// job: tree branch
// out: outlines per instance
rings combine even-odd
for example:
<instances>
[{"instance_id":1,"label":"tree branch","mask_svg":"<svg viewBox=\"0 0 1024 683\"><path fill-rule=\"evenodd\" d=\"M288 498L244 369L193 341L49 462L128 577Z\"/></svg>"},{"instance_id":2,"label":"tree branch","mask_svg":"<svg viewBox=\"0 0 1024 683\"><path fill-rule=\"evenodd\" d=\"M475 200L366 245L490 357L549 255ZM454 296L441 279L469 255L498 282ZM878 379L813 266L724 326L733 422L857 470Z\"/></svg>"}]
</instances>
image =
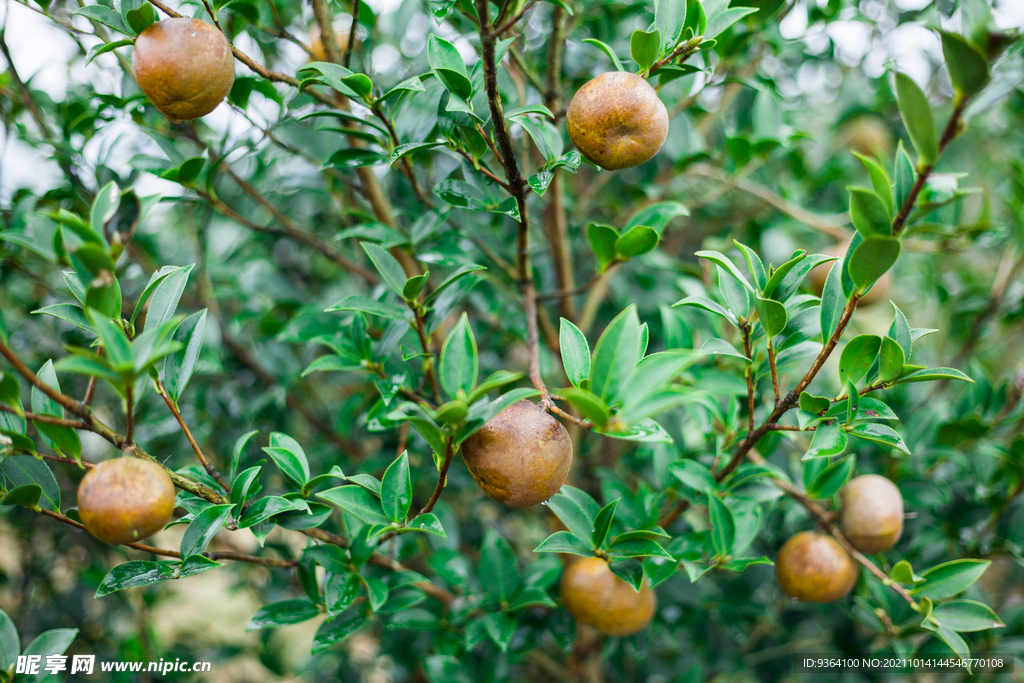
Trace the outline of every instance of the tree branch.
<instances>
[{"instance_id":1,"label":"tree branch","mask_svg":"<svg viewBox=\"0 0 1024 683\"><path fill-rule=\"evenodd\" d=\"M176 419L183 432L186 436L195 454L210 476L226 491L230 491L230 486L223 478L219 471L207 460L184 420L175 402L168 394L161 380L157 379L157 389L159 393Z\"/></svg>"}]
</instances>

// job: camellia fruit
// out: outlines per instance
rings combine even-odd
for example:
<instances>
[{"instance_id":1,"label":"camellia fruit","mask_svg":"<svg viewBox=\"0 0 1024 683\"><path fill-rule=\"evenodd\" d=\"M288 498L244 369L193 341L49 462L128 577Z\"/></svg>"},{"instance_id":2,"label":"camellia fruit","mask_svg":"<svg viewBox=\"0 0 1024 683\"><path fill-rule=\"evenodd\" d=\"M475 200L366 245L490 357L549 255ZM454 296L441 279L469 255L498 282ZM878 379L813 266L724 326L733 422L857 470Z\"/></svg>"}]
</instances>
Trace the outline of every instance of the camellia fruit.
<instances>
[{"instance_id":1,"label":"camellia fruit","mask_svg":"<svg viewBox=\"0 0 1024 683\"><path fill-rule=\"evenodd\" d=\"M784 543L775 560L776 577L784 592L791 597L810 603L828 603L841 599L852 590L858 577L858 568L855 562L834 537L815 532L801 532L793 536Z\"/></svg>"},{"instance_id":2,"label":"camellia fruit","mask_svg":"<svg viewBox=\"0 0 1024 683\"><path fill-rule=\"evenodd\" d=\"M463 458L471 474L486 494L495 500L511 507L526 507L546 501L557 492L567 477L572 461L573 450L572 443L564 427L539 406L527 400L521 400L506 408L490 420L462 444Z\"/></svg>"},{"instance_id":3,"label":"camellia fruit","mask_svg":"<svg viewBox=\"0 0 1024 683\"><path fill-rule=\"evenodd\" d=\"M643 630L653 618L656 607L656 594L648 588L645 578L639 592L612 572L606 560L596 557L588 557L572 561L563 572L560 591L563 603L568 612L577 620L607 634L615 636L628 636Z\"/></svg>"},{"instance_id":4,"label":"camellia fruit","mask_svg":"<svg viewBox=\"0 0 1024 683\"><path fill-rule=\"evenodd\" d=\"M667 138L669 119L667 110L653 87L639 74L615 71L602 74L583 85L575 94L566 112L567 129L572 142L583 155L597 165L609 170L629 168L646 162L657 154Z\"/></svg>"},{"instance_id":5,"label":"camellia fruit","mask_svg":"<svg viewBox=\"0 0 1024 683\"><path fill-rule=\"evenodd\" d=\"M892 548L902 536L904 512L902 495L894 483L879 475L870 474L858 477L849 482L840 492L840 524L844 534L854 548L864 553L878 553Z\"/></svg>"},{"instance_id":6,"label":"camellia fruit","mask_svg":"<svg viewBox=\"0 0 1024 683\"><path fill-rule=\"evenodd\" d=\"M162 20L149 26L136 38L132 58L133 73L139 86L157 109L176 122L198 118L210 113L224 100L231 91L235 79L234 60L230 44L221 31L211 25L200 20L182 17Z\"/></svg>"},{"instance_id":7,"label":"camellia fruit","mask_svg":"<svg viewBox=\"0 0 1024 683\"><path fill-rule=\"evenodd\" d=\"M170 521L175 505L175 489L172 481L162 467L150 461L129 457L122 457L102 462L89 470L80 483L77 495L79 517L86 528L94 537L109 544L116 545L140 541L159 531Z\"/></svg>"}]
</instances>

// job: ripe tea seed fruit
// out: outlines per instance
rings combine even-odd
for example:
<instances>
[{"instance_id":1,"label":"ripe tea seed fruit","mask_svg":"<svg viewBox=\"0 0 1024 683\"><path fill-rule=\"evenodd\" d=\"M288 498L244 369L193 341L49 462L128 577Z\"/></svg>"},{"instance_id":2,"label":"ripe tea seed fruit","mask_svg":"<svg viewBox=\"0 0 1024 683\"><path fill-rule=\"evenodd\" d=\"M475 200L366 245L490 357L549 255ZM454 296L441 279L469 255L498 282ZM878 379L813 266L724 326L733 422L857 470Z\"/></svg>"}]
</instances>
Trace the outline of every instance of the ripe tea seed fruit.
<instances>
[{"instance_id":1,"label":"ripe tea seed fruit","mask_svg":"<svg viewBox=\"0 0 1024 683\"><path fill-rule=\"evenodd\" d=\"M882 476L871 474L858 477L849 482L840 492L840 526L852 546L861 552L871 554L885 551L894 546L902 536L904 512L902 495L894 483Z\"/></svg>"},{"instance_id":2,"label":"ripe tea seed fruit","mask_svg":"<svg viewBox=\"0 0 1024 683\"><path fill-rule=\"evenodd\" d=\"M597 557L588 557L572 561L563 572L560 591L564 606L575 619L607 634L615 636L627 636L639 632L647 626L653 618L656 607L656 596L648 587L645 578L639 592L613 573L605 560Z\"/></svg>"},{"instance_id":3,"label":"ripe tea seed fruit","mask_svg":"<svg viewBox=\"0 0 1024 683\"><path fill-rule=\"evenodd\" d=\"M602 74L583 85L575 94L567 110L566 119L569 136L579 151L590 160L605 169L616 170L636 166L649 160L657 154L667 138L669 119L667 110L653 87L642 77L633 73L615 71Z\"/></svg>"},{"instance_id":4,"label":"ripe tea seed fruit","mask_svg":"<svg viewBox=\"0 0 1024 683\"><path fill-rule=\"evenodd\" d=\"M234 60L230 44L221 31L211 25L200 20L182 17L162 20L151 25L136 38L132 56L133 73L139 86L157 109L176 122L198 118L212 112L230 93L235 77Z\"/></svg>"},{"instance_id":5,"label":"ripe tea seed fruit","mask_svg":"<svg viewBox=\"0 0 1024 683\"><path fill-rule=\"evenodd\" d=\"M471 474L486 494L495 500L511 507L527 507L546 501L558 491L568 474L572 461L573 450L572 443L564 427L540 407L528 400L521 400L506 408L490 420L462 444L463 458Z\"/></svg>"},{"instance_id":6,"label":"ripe tea seed fruit","mask_svg":"<svg viewBox=\"0 0 1024 683\"><path fill-rule=\"evenodd\" d=\"M163 468L152 462L131 457L121 457L102 462L89 470L80 483L77 496L79 517L88 531L99 540L115 545L140 541L159 531L170 521L175 505L175 491L173 483Z\"/></svg>"},{"instance_id":7,"label":"ripe tea seed fruit","mask_svg":"<svg viewBox=\"0 0 1024 683\"><path fill-rule=\"evenodd\" d=\"M785 542L777 555L775 565L777 580L787 595L805 602L814 603L827 603L836 601L847 595L853 588L858 577L858 569L855 562L837 540L830 536L815 532L801 532L793 536Z\"/></svg>"}]
</instances>

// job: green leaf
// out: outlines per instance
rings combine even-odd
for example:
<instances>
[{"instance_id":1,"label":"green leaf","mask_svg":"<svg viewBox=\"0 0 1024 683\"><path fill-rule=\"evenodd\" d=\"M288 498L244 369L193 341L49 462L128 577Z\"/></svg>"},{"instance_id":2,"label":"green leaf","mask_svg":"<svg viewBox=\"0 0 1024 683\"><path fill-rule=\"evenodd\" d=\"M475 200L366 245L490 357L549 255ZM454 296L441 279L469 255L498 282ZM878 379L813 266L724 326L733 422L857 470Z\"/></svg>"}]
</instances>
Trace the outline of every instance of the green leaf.
<instances>
[{"instance_id":1,"label":"green leaf","mask_svg":"<svg viewBox=\"0 0 1024 683\"><path fill-rule=\"evenodd\" d=\"M740 250L743 255L748 266L748 270L754 278L756 287L763 291L768 283L767 273L761 260L757 253L745 245L733 239L733 244Z\"/></svg>"},{"instance_id":2,"label":"green leaf","mask_svg":"<svg viewBox=\"0 0 1024 683\"><path fill-rule=\"evenodd\" d=\"M877 198L880 199L885 208L887 215L892 216L894 210L893 201L893 197L892 182L884 168L875 160L865 156L855 151L853 154L862 164L868 172ZM891 234L891 229L883 233L886 234Z\"/></svg>"},{"instance_id":3,"label":"green leaf","mask_svg":"<svg viewBox=\"0 0 1024 683\"><path fill-rule=\"evenodd\" d=\"M587 237L602 272L616 257L616 244L619 237L618 233L610 226L591 223L587 225Z\"/></svg>"},{"instance_id":4,"label":"green leaf","mask_svg":"<svg viewBox=\"0 0 1024 683\"><path fill-rule=\"evenodd\" d=\"M895 430L885 425L870 423L861 423L853 425L850 429L849 433L860 438L868 440L887 446L895 448L909 455L910 452L903 440Z\"/></svg>"},{"instance_id":5,"label":"green leaf","mask_svg":"<svg viewBox=\"0 0 1024 683\"><path fill-rule=\"evenodd\" d=\"M599 40L591 38L583 39L583 42L594 46L598 48L608 56L612 61L617 71L625 71L625 69L619 58L611 47Z\"/></svg>"},{"instance_id":6,"label":"green leaf","mask_svg":"<svg viewBox=\"0 0 1024 683\"><path fill-rule=\"evenodd\" d=\"M587 390L570 387L559 392L568 402L576 408L588 419L599 427L603 427L611 417L611 410L605 401L598 396Z\"/></svg>"},{"instance_id":7,"label":"green leaf","mask_svg":"<svg viewBox=\"0 0 1024 683\"><path fill-rule=\"evenodd\" d=\"M837 262L832 267L826 279L821 298L820 309L820 326L823 342L829 340L837 329L846 300L843 291L842 282L843 262Z\"/></svg>"},{"instance_id":8,"label":"green leaf","mask_svg":"<svg viewBox=\"0 0 1024 683\"><path fill-rule=\"evenodd\" d=\"M774 296L776 291L786 279L790 272L800 264L807 258L807 254L800 250L789 260L777 268L768 279L764 286L762 296L765 298L772 298L778 301L783 301L784 297Z\"/></svg>"},{"instance_id":9,"label":"green leaf","mask_svg":"<svg viewBox=\"0 0 1024 683\"><path fill-rule=\"evenodd\" d=\"M246 626L246 631L250 631L268 628L273 628L300 623L313 618L320 614L316 604L305 598L297 598L270 603L259 609Z\"/></svg>"},{"instance_id":10,"label":"green leaf","mask_svg":"<svg viewBox=\"0 0 1024 683\"><path fill-rule=\"evenodd\" d=\"M709 512L711 527L711 535L717 557L721 557L731 553L736 534L735 523L732 512L716 495L710 495L709 500Z\"/></svg>"},{"instance_id":11,"label":"green leaf","mask_svg":"<svg viewBox=\"0 0 1024 683\"><path fill-rule=\"evenodd\" d=\"M381 153L366 149L354 148L345 148L333 153L323 165L324 169L331 168L342 169L381 165L388 162L389 157Z\"/></svg>"},{"instance_id":12,"label":"green leaf","mask_svg":"<svg viewBox=\"0 0 1024 683\"><path fill-rule=\"evenodd\" d=\"M755 293L754 289L731 260L717 251L701 251L695 252L696 256L709 260L725 270L740 284L751 294Z\"/></svg>"},{"instance_id":13,"label":"green leaf","mask_svg":"<svg viewBox=\"0 0 1024 683\"><path fill-rule=\"evenodd\" d=\"M251 430L237 439L234 444L232 451L232 458L229 473L229 478L234 481L235 474L238 470L242 454L246 446L251 438L258 433L258 430Z\"/></svg>"},{"instance_id":14,"label":"green leaf","mask_svg":"<svg viewBox=\"0 0 1024 683\"><path fill-rule=\"evenodd\" d=\"M886 204L874 190L864 188L852 187L850 191L850 212L852 223L859 233L866 239L875 236L889 237L892 233L891 209L887 209Z\"/></svg>"},{"instance_id":15,"label":"green leaf","mask_svg":"<svg viewBox=\"0 0 1024 683\"><path fill-rule=\"evenodd\" d=\"M179 563L143 561L132 561L115 566L105 575L99 586L95 595L97 599L121 590L145 586L174 578L176 568Z\"/></svg>"},{"instance_id":16,"label":"green leaf","mask_svg":"<svg viewBox=\"0 0 1024 683\"><path fill-rule=\"evenodd\" d=\"M817 475L807 489L807 495L813 498L823 499L832 497L848 482L852 475L856 462L856 456L851 454L828 465Z\"/></svg>"},{"instance_id":17,"label":"green leaf","mask_svg":"<svg viewBox=\"0 0 1024 683\"><path fill-rule=\"evenodd\" d=\"M649 538L630 537L625 539L620 536L615 538L608 548L608 555L612 558L635 558L658 557L671 561L675 559L657 542Z\"/></svg>"},{"instance_id":18,"label":"green leaf","mask_svg":"<svg viewBox=\"0 0 1024 683\"><path fill-rule=\"evenodd\" d=\"M593 356L590 377L590 390L610 405L614 404L619 388L633 370L637 359L637 350L640 336L639 323L636 306L631 304L611 321L597 342Z\"/></svg>"},{"instance_id":19,"label":"green leaf","mask_svg":"<svg viewBox=\"0 0 1024 683\"><path fill-rule=\"evenodd\" d=\"M257 481L262 470L262 466L254 466L242 472L233 480L229 496L230 503L240 508L248 499L253 486Z\"/></svg>"},{"instance_id":20,"label":"green leaf","mask_svg":"<svg viewBox=\"0 0 1024 683\"><path fill-rule=\"evenodd\" d=\"M295 503L283 497L277 496L266 496L255 501L247 507L237 522L240 529L250 528L262 523L279 514L300 510ZM301 509L302 514L308 514L305 509Z\"/></svg>"},{"instance_id":21,"label":"green leaf","mask_svg":"<svg viewBox=\"0 0 1024 683\"><path fill-rule=\"evenodd\" d=\"M799 406L801 410L818 415L825 412L831 407L831 401L827 398L814 396L805 391L800 394L799 401Z\"/></svg>"},{"instance_id":22,"label":"green leaf","mask_svg":"<svg viewBox=\"0 0 1024 683\"><path fill-rule=\"evenodd\" d=\"M929 624L924 624L925 628L934 632L937 637L941 640L961 659L966 661L965 670L969 674L971 670L970 659L970 651L968 646L964 640L955 632L941 624L934 628Z\"/></svg>"},{"instance_id":23,"label":"green leaf","mask_svg":"<svg viewBox=\"0 0 1024 683\"><path fill-rule=\"evenodd\" d=\"M982 89L988 83L990 76L988 61L979 51L959 35L940 31L942 47L946 64L955 94L955 104L959 105Z\"/></svg>"},{"instance_id":24,"label":"green leaf","mask_svg":"<svg viewBox=\"0 0 1024 683\"><path fill-rule=\"evenodd\" d=\"M535 548L532 552L539 553L549 552L558 553L565 553L578 555L586 557L593 555L594 546L590 540L586 541L567 531L558 531L551 535Z\"/></svg>"},{"instance_id":25,"label":"green leaf","mask_svg":"<svg viewBox=\"0 0 1024 683\"><path fill-rule=\"evenodd\" d=\"M182 348L166 356L163 367L163 382L168 394L176 403L183 393L192 375L202 347L207 313L207 308L190 316L180 323L173 334L172 341L180 343Z\"/></svg>"},{"instance_id":26,"label":"green leaf","mask_svg":"<svg viewBox=\"0 0 1024 683\"><path fill-rule=\"evenodd\" d=\"M839 381L844 387L847 381L856 383L864 377L872 366L879 352L881 345L881 338L876 335L859 335L851 340L844 348L840 358L839 367Z\"/></svg>"},{"instance_id":27,"label":"green leaf","mask_svg":"<svg viewBox=\"0 0 1024 683\"><path fill-rule=\"evenodd\" d=\"M0 403L13 409L19 417L24 417L24 412L21 401L20 394L21 387L18 379L15 375L9 373L0 372Z\"/></svg>"},{"instance_id":28,"label":"green leaf","mask_svg":"<svg viewBox=\"0 0 1024 683\"><path fill-rule=\"evenodd\" d=\"M684 306L690 306L702 309L716 314L724 318L734 325L739 324L736 316L730 311L716 302L706 298L697 296L692 296L678 301L672 305L673 307Z\"/></svg>"},{"instance_id":29,"label":"green leaf","mask_svg":"<svg viewBox=\"0 0 1024 683\"><path fill-rule=\"evenodd\" d=\"M194 264L169 272L166 277L161 278L152 293L145 319L144 332L156 329L173 318L189 277L194 267Z\"/></svg>"},{"instance_id":30,"label":"green leaf","mask_svg":"<svg viewBox=\"0 0 1024 683\"><path fill-rule=\"evenodd\" d=\"M957 632L973 632L1004 627L1005 625L991 608L980 602L969 600L954 600L933 607L932 617L938 620L940 625Z\"/></svg>"},{"instance_id":31,"label":"green leaf","mask_svg":"<svg viewBox=\"0 0 1024 683\"><path fill-rule=\"evenodd\" d=\"M301 446L290 436L273 431L270 436L270 446L263 449L270 456L286 478L296 486L301 487L310 479L310 472L307 458Z\"/></svg>"},{"instance_id":32,"label":"green leaf","mask_svg":"<svg viewBox=\"0 0 1024 683\"><path fill-rule=\"evenodd\" d=\"M884 274L894 265L900 253L901 243L897 238L889 237L869 237L856 247L849 261L849 272L853 282L861 293L865 292Z\"/></svg>"},{"instance_id":33,"label":"green leaf","mask_svg":"<svg viewBox=\"0 0 1024 683\"><path fill-rule=\"evenodd\" d=\"M635 30L632 34L630 41L631 58L639 65L641 71L646 74L657 60L661 52L662 36L660 29L655 28L651 31Z\"/></svg>"},{"instance_id":34,"label":"green leaf","mask_svg":"<svg viewBox=\"0 0 1024 683\"><path fill-rule=\"evenodd\" d=\"M559 338L561 355L563 367L569 380L575 387L580 388L582 382L588 379L591 365L591 355L586 336L571 322L562 317L560 321L560 333Z\"/></svg>"},{"instance_id":35,"label":"green leaf","mask_svg":"<svg viewBox=\"0 0 1024 683\"><path fill-rule=\"evenodd\" d=\"M0 471L7 479L14 488L32 485L38 485L41 490L41 498L38 504L42 507L51 511L59 513L61 500L60 489L51 471L44 461L31 456L23 455L13 455L5 458L0 464Z\"/></svg>"},{"instance_id":36,"label":"green leaf","mask_svg":"<svg viewBox=\"0 0 1024 683\"><path fill-rule=\"evenodd\" d=\"M904 351L900 344L888 336L882 338L881 347L878 358L878 380L882 382L888 382L897 379L900 375L905 362L905 356Z\"/></svg>"},{"instance_id":37,"label":"green leaf","mask_svg":"<svg viewBox=\"0 0 1024 683\"><path fill-rule=\"evenodd\" d=\"M660 50L672 49L680 39L686 20L687 4L686 0L655 0L655 18L653 26L659 30L662 38Z\"/></svg>"},{"instance_id":38,"label":"green leaf","mask_svg":"<svg viewBox=\"0 0 1024 683\"><path fill-rule=\"evenodd\" d=\"M439 373L442 386L451 398L456 398L461 393L467 397L476 385L478 370L478 355L476 342L468 320L468 315L464 312L443 345L440 358Z\"/></svg>"},{"instance_id":39,"label":"green leaf","mask_svg":"<svg viewBox=\"0 0 1024 683\"><path fill-rule=\"evenodd\" d=\"M403 528L405 530L426 533L444 538L447 538L447 534L437 517L432 513L424 513L417 516Z\"/></svg>"},{"instance_id":40,"label":"green leaf","mask_svg":"<svg viewBox=\"0 0 1024 683\"><path fill-rule=\"evenodd\" d=\"M335 504L359 519L369 524L391 525L391 521L383 512L380 499L361 486L353 485L348 485L340 487L329 489L315 495L330 503Z\"/></svg>"},{"instance_id":41,"label":"green leaf","mask_svg":"<svg viewBox=\"0 0 1024 683\"><path fill-rule=\"evenodd\" d=\"M552 497L548 502L548 506L563 523L570 532L580 539L591 539L593 531L595 519L600 509L597 503L585 491L566 485L561 488L559 493Z\"/></svg>"},{"instance_id":42,"label":"green leaf","mask_svg":"<svg viewBox=\"0 0 1024 683\"><path fill-rule=\"evenodd\" d=\"M7 506L17 505L34 510L38 508L42 495L42 488L35 483L13 487L0 498L0 505Z\"/></svg>"},{"instance_id":43,"label":"green leaf","mask_svg":"<svg viewBox=\"0 0 1024 683\"><path fill-rule=\"evenodd\" d=\"M902 375L896 383L902 383L941 380L961 380L973 383L973 379L957 369L945 367L938 367L915 370Z\"/></svg>"},{"instance_id":44,"label":"green leaf","mask_svg":"<svg viewBox=\"0 0 1024 683\"><path fill-rule=\"evenodd\" d=\"M82 16L105 25L125 35L132 36L132 32L125 23L120 13L106 6L95 4L75 10L73 14Z\"/></svg>"},{"instance_id":45,"label":"green leaf","mask_svg":"<svg viewBox=\"0 0 1024 683\"><path fill-rule=\"evenodd\" d=\"M714 478L708 468L698 461L689 459L675 461L669 465L669 472L685 485L698 491L706 493L713 493L717 488Z\"/></svg>"},{"instance_id":46,"label":"green leaf","mask_svg":"<svg viewBox=\"0 0 1024 683\"><path fill-rule=\"evenodd\" d=\"M616 499L602 508L599 512L595 519L592 537L592 543L595 548L599 548L603 546L608 537L618 504L620 499Z\"/></svg>"},{"instance_id":47,"label":"green leaf","mask_svg":"<svg viewBox=\"0 0 1024 683\"><path fill-rule=\"evenodd\" d=\"M518 592L521 584L514 552L508 542L492 529L488 529L485 533L480 553L480 559L478 571L484 590L499 601L507 601Z\"/></svg>"},{"instance_id":48,"label":"green leaf","mask_svg":"<svg viewBox=\"0 0 1024 683\"><path fill-rule=\"evenodd\" d=\"M900 583L922 583L924 579L916 575L909 562L902 560L894 565L890 573L890 578L894 581Z\"/></svg>"},{"instance_id":49,"label":"green leaf","mask_svg":"<svg viewBox=\"0 0 1024 683\"><path fill-rule=\"evenodd\" d=\"M0 610L0 671L6 671L16 664L17 658L21 652L19 636L16 628L10 617L2 610Z\"/></svg>"},{"instance_id":50,"label":"green leaf","mask_svg":"<svg viewBox=\"0 0 1024 683\"><path fill-rule=\"evenodd\" d=\"M652 228L645 226L634 226L616 240L614 246L615 251L622 261L631 259L656 249L659 239L658 233Z\"/></svg>"},{"instance_id":51,"label":"green leaf","mask_svg":"<svg viewBox=\"0 0 1024 683\"><path fill-rule=\"evenodd\" d=\"M715 338L709 338L702 346L699 353L703 355L724 355L734 357L742 360L747 363L752 363L751 359L745 355L723 339Z\"/></svg>"},{"instance_id":52,"label":"green leaf","mask_svg":"<svg viewBox=\"0 0 1024 683\"><path fill-rule=\"evenodd\" d=\"M40 671L35 674L19 674L16 679L18 683L40 683L48 678L45 667L48 656L63 655L73 642L79 633L78 629L61 628L49 630L42 633L24 648L23 656L40 656L42 660Z\"/></svg>"},{"instance_id":53,"label":"green leaf","mask_svg":"<svg viewBox=\"0 0 1024 683\"><path fill-rule=\"evenodd\" d=\"M936 162L939 154L938 141L933 115L927 98L913 79L903 73L897 73L895 77L898 97L899 111L918 155L918 168L930 166Z\"/></svg>"},{"instance_id":54,"label":"green leaf","mask_svg":"<svg viewBox=\"0 0 1024 683\"><path fill-rule=\"evenodd\" d=\"M230 504L223 505L213 505L200 512L189 524L185 531L180 544L180 551L183 559L194 554L202 554L207 546L214 536L230 518L234 506Z\"/></svg>"},{"instance_id":55,"label":"green leaf","mask_svg":"<svg viewBox=\"0 0 1024 683\"><path fill-rule=\"evenodd\" d=\"M462 57L453 44L434 35L430 35L428 41L428 60L433 71L441 83L449 92L467 102L472 99L473 91L472 83L468 77L466 67Z\"/></svg>"},{"instance_id":56,"label":"green leaf","mask_svg":"<svg viewBox=\"0 0 1024 683\"><path fill-rule=\"evenodd\" d=\"M412 501L412 485L407 452L403 452L401 456L388 467L381 482L381 502L385 515L393 522L403 522L407 517Z\"/></svg>"},{"instance_id":57,"label":"green leaf","mask_svg":"<svg viewBox=\"0 0 1024 683\"><path fill-rule=\"evenodd\" d=\"M755 8L739 7L734 7L722 11L708 18L706 28L703 34L704 41L709 41L715 38L744 17L750 14L759 11Z\"/></svg>"},{"instance_id":58,"label":"green leaf","mask_svg":"<svg viewBox=\"0 0 1024 683\"><path fill-rule=\"evenodd\" d=\"M453 273L434 289L424 300L425 305L431 304L438 296L442 292L462 278L467 275L474 272L487 269L483 266L472 264L462 266Z\"/></svg>"},{"instance_id":59,"label":"green leaf","mask_svg":"<svg viewBox=\"0 0 1024 683\"><path fill-rule=\"evenodd\" d=\"M312 654L315 655L333 646L358 630L366 621L368 616L358 611L352 611L338 616L328 621L323 622L315 633L312 644Z\"/></svg>"},{"instance_id":60,"label":"green leaf","mask_svg":"<svg viewBox=\"0 0 1024 683\"><path fill-rule=\"evenodd\" d=\"M895 180L894 191L894 207L902 207L910 193L912 187L915 181L915 174L913 164L901 140L898 144L894 166L894 176Z\"/></svg>"},{"instance_id":61,"label":"green leaf","mask_svg":"<svg viewBox=\"0 0 1024 683\"><path fill-rule=\"evenodd\" d=\"M837 422L819 424L815 431L808 450L803 457L803 461L815 458L830 457L842 453L846 448L848 441L847 434Z\"/></svg>"},{"instance_id":62,"label":"green leaf","mask_svg":"<svg viewBox=\"0 0 1024 683\"><path fill-rule=\"evenodd\" d=\"M759 296L754 296L754 307L758 314L759 320L767 336L771 338L776 336L784 330L788 321L788 314L784 305L771 299L766 299Z\"/></svg>"}]
</instances>

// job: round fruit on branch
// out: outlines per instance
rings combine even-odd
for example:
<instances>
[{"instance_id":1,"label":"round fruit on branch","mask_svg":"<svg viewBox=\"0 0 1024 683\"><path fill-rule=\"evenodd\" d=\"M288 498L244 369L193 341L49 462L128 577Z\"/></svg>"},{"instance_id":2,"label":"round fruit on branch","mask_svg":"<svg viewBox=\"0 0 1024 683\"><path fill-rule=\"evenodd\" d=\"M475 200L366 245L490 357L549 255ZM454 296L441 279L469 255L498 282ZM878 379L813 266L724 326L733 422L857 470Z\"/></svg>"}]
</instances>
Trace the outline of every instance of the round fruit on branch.
<instances>
[{"instance_id":1,"label":"round fruit on branch","mask_svg":"<svg viewBox=\"0 0 1024 683\"><path fill-rule=\"evenodd\" d=\"M462 444L462 455L469 471L486 494L495 500L511 507L527 507L546 501L557 492L565 480L571 467L573 452L572 442L563 426L540 407L527 400L521 400L506 408L490 420Z\"/></svg>"},{"instance_id":2,"label":"round fruit on branch","mask_svg":"<svg viewBox=\"0 0 1024 683\"><path fill-rule=\"evenodd\" d=\"M156 108L175 122L199 118L213 111L230 93L235 78L234 59L230 44L221 31L209 24L196 19L182 17L167 19L150 25L136 38L132 58L133 73L139 86Z\"/></svg>"},{"instance_id":3,"label":"round fruit on branch","mask_svg":"<svg viewBox=\"0 0 1024 683\"><path fill-rule=\"evenodd\" d=\"M902 495L894 483L882 476L871 474L858 477L849 482L840 492L840 526L852 546L861 552L871 554L885 551L893 547L900 539L903 529L904 512Z\"/></svg>"},{"instance_id":4,"label":"round fruit on branch","mask_svg":"<svg viewBox=\"0 0 1024 683\"><path fill-rule=\"evenodd\" d=\"M160 466L150 461L127 457L121 457L99 463L84 476L79 486L77 497L79 517L88 531L99 540L115 545L140 541L159 531L170 521L175 505L175 490L171 479Z\"/></svg>"},{"instance_id":5,"label":"round fruit on branch","mask_svg":"<svg viewBox=\"0 0 1024 683\"><path fill-rule=\"evenodd\" d=\"M597 557L588 557L572 561L563 572L560 591L563 603L568 612L578 621L613 636L628 636L643 630L653 618L656 607L656 596L648 587L645 578L642 583L639 592L613 573L605 560Z\"/></svg>"},{"instance_id":6,"label":"round fruit on branch","mask_svg":"<svg viewBox=\"0 0 1024 683\"><path fill-rule=\"evenodd\" d=\"M615 71L602 74L583 85L575 94L566 112L567 129L572 142L582 154L594 163L608 170L624 169L642 164L656 155L667 138L669 119L667 110L653 87L639 74Z\"/></svg>"},{"instance_id":7,"label":"round fruit on branch","mask_svg":"<svg viewBox=\"0 0 1024 683\"><path fill-rule=\"evenodd\" d=\"M800 532L788 539L779 551L775 563L777 580L787 595L805 602L814 603L827 603L836 601L847 595L853 588L858 577L858 566L837 540L830 536L815 532Z\"/></svg>"}]
</instances>

